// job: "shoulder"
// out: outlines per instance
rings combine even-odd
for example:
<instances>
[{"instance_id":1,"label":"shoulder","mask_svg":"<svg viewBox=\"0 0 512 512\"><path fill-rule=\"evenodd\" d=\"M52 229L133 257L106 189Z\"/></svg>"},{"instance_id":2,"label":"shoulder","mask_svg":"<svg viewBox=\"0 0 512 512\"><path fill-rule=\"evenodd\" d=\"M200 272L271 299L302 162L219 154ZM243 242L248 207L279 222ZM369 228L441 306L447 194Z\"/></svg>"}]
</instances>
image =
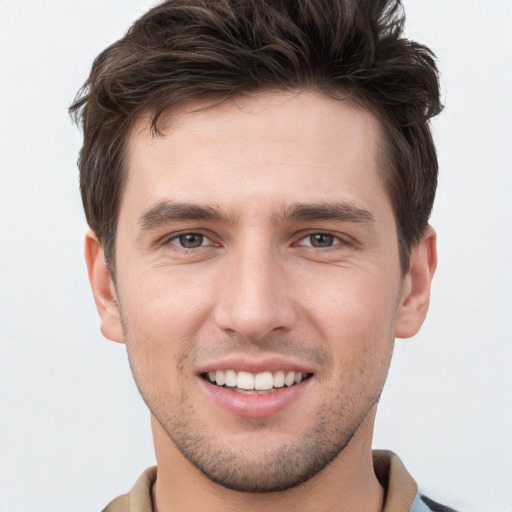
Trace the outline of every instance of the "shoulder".
<instances>
[{"instance_id":1,"label":"shoulder","mask_svg":"<svg viewBox=\"0 0 512 512\"><path fill-rule=\"evenodd\" d=\"M453 509L444 505L438 503L431 499L426 496L419 494L419 498L428 508L427 510L434 512L457 512Z\"/></svg>"},{"instance_id":2,"label":"shoulder","mask_svg":"<svg viewBox=\"0 0 512 512\"><path fill-rule=\"evenodd\" d=\"M109 503L101 512L130 512L130 503L129 494L125 494L116 498Z\"/></svg>"},{"instance_id":3,"label":"shoulder","mask_svg":"<svg viewBox=\"0 0 512 512\"><path fill-rule=\"evenodd\" d=\"M112 501L104 508L102 512L152 512L152 487L156 479L157 471L156 467L152 467L143 472L129 493L119 496Z\"/></svg>"},{"instance_id":4,"label":"shoulder","mask_svg":"<svg viewBox=\"0 0 512 512\"><path fill-rule=\"evenodd\" d=\"M384 450L373 450L374 471L379 481L386 492L386 500L384 506L383 512L456 512L454 509L438 503L424 495L418 488L416 481L411 476L398 456L392 452Z\"/></svg>"}]
</instances>

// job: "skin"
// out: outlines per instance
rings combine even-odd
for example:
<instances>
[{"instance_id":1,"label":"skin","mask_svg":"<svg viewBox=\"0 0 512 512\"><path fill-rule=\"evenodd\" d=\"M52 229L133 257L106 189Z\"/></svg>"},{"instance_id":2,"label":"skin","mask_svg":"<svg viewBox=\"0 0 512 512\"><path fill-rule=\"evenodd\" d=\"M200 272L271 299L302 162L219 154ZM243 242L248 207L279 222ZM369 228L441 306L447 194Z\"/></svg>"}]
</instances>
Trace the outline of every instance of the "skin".
<instances>
[{"instance_id":1,"label":"skin","mask_svg":"<svg viewBox=\"0 0 512 512\"><path fill-rule=\"evenodd\" d=\"M266 92L198 110L203 104L185 106L163 118L161 138L152 136L147 117L136 123L128 141L127 180L120 207L116 247L116 284L112 282L98 239L91 231L86 238L86 261L104 336L126 344L134 377L151 413L159 475L154 490L155 507L161 512L210 510L297 510L318 512L336 510L378 511L382 509L383 492L372 470L371 442L376 406L387 374L395 337L412 337L422 325L428 307L430 284L436 265L435 234L429 227L418 245L412 248L410 268L404 276L400 269L395 220L379 167L380 127L373 114L309 92ZM251 365L274 361L307 370L310 375L293 402L264 417L249 417L228 412L205 393L204 369L227 359ZM195 219L175 206L184 204L216 210L215 218ZM297 205L313 205L318 218L309 214L297 215ZM187 232L198 247L182 248Z\"/></svg>"}]
</instances>

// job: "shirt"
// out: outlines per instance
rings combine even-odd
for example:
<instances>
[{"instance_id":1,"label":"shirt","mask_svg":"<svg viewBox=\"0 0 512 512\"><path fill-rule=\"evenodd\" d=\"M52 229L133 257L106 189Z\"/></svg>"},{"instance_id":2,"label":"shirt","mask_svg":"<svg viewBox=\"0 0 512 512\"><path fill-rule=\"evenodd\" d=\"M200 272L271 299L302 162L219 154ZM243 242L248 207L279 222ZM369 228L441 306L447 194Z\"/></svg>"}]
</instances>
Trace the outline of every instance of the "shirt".
<instances>
[{"instance_id":1,"label":"shirt","mask_svg":"<svg viewBox=\"0 0 512 512\"><path fill-rule=\"evenodd\" d=\"M374 470L379 481L385 490L385 499L382 512L455 512L454 510L433 501L420 493L417 485L397 455L389 451L381 450L375 450L373 454ZM120 496L112 501L102 512L153 512L152 499L152 487L157 477L157 467L151 467L141 475L129 493Z\"/></svg>"}]
</instances>

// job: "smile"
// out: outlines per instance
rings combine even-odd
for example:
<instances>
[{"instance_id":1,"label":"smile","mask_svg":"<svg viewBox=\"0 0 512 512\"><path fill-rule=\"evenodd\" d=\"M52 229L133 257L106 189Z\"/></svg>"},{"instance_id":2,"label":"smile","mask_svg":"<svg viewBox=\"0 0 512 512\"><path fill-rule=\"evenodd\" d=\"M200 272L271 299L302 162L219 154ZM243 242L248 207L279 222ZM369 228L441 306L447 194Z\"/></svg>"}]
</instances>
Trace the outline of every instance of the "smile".
<instances>
[{"instance_id":1,"label":"smile","mask_svg":"<svg viewBox=\"0 0 512 512\"><path fill-rule=\"evenodd\" d=\"M224 371L220 370L207 372L202 376L214 385L236 392L246 394L267 394L284 387L291 387L298 384L312 375L307 373L291 371L283 371L279 370L275 372L267 371L255 374L245 371L237 371L229 369Z\"/></svg>"}]
</instances>

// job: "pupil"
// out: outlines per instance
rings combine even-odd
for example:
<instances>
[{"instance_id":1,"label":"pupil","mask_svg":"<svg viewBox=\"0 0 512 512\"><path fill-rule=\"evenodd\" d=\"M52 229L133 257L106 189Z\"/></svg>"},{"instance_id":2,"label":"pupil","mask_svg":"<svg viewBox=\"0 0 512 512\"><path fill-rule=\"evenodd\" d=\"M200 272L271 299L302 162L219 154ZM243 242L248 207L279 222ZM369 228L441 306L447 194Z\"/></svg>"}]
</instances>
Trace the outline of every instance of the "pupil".
<instances>
[{"instance_id":1,"label":"pupil","mask_svg":"<svg viewBox=\"0 0 512 512\"><path fill-rule=\"evenodd\" d=\"M316 234L311 236L311 240L312 246L317 247L328 247L332 246L334 237L333 235L325 234Z\"/></svg>"},{"instance_id":2,"label":"pupil","mask_svg":"<svg viewBox=\"0 0 512 512\"><path fill-rule=\"evenodd\" d=\"M179 240L181 245L185 248L194 248L199 247L202 245L203 241L203 235L191 233L188 234L180 235Z\"/></svg>"}]
</instances>

